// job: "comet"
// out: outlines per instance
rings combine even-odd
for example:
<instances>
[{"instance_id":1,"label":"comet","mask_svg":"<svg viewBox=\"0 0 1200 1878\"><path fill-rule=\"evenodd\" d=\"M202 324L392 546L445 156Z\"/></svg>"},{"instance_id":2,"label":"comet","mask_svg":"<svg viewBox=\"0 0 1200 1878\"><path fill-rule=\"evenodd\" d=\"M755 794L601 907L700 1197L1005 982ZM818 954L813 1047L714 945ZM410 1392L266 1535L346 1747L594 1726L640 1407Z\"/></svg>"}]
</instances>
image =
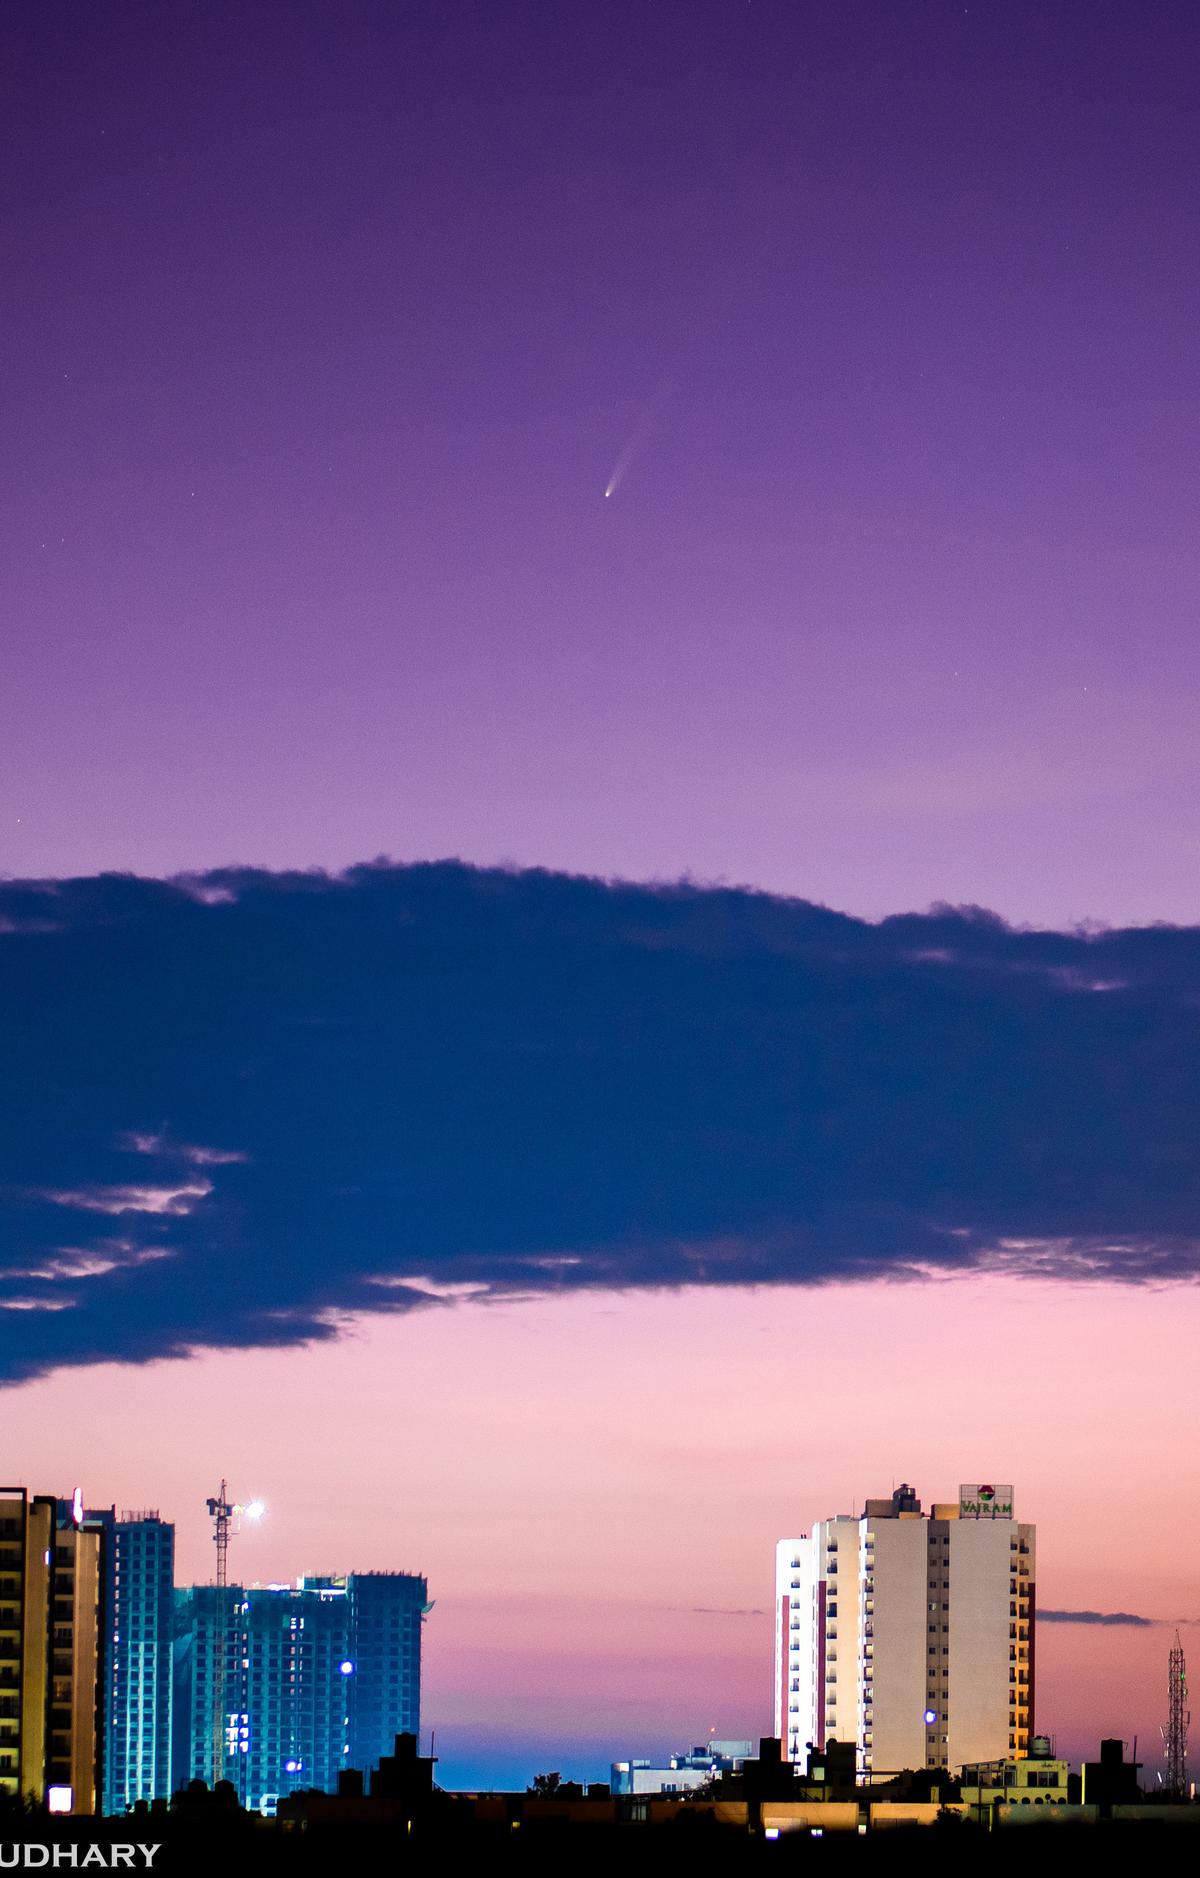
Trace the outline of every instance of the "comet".
<instances>
[{"instance_id":1,"label":"comet","mask_svg":"<svg viewBox=\"0 0 1200 1878\"><path fill-rule=\"evenodd\" d=\"M604 490L604 499L610 499L619 488L627 473L655 432L657 415L669 388L665 386L642 411L619 455Z\"/></svg>"}]
</instances>

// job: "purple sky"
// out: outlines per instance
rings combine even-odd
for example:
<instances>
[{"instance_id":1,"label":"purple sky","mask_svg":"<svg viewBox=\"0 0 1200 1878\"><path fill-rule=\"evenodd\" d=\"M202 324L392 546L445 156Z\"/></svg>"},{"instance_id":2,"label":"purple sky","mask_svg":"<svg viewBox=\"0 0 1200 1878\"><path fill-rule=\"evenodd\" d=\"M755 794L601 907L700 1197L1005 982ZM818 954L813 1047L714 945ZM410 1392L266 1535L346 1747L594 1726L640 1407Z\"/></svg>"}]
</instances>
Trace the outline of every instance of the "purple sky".
<instances>
[{"instance_id":1,"label":"purple sky","mask_svg":"<svg viewBox=\"0 0 1200 1878\"><path fill-rule=\"evenodd\" d=\"M791 891L871 915L940 898L986 902L1015 919L1196 917L1196 552L1197 160L1192 89L1198 22L1190 4L754 4L449 5L170 8L17 4L6 13L4 70L5 664L0 696L0 866L17 874L458 854L646 876L691 870ZM632 459L611 501L603 489L632 442Z\"/></svg>"},{"instance_id":2,"label":"purple sky","mask_svg":"<svg viewBox=\"0 0 1200 1878\"><path fill-rule=\"evenodd\" d=\"M874 917L936 901L984 903L1015 922L1200 920L1196 456L1200 275L1195 87L1200 20L1192 0L653 0L448 0L185 6L10 0L0 31L0 296L4 366L0 456L0 873L20 877L459 856L625 876L729 878ZM186 1570L204 1572L203 1496L222 1475L273 1504L258 1557L271 1574L349 1563L426 1567L434 1596L425 1721L447 1732L449 1776L520 1778L549 1763L600 1771L608 1755L769 1727L771 1542L910 1471L928 1500L971 1478L1010 1478L1043 1535L1041 1595L1052 1608L1141 1612L1154 1627L1045 1631L1044 1718L1076 1756L1103 1730L1149 1738L1161 1717L1167 1617L1188 1616L1195 1519L1144 1408L1190 1375L1200 1292L963 1277L945 1285L658 1291L365 1318L328 1346L90 1370L89 1500L160 1505L179 1521ZM1084 1101L1148 1081L1139 1142L1180 1151L1181 1186L1141 1184L1195 1246L1189 1114L1133 992L1114 1074L1080 1077ZM141 1127L188 1146L186 1096L157 1082L155 1013L130 998L86 1011L136 1028L143 1055L80 1051L79 1089L117 1089L104 1151ZM69 1489L79 1475L75 1396L53 1375L12 1391L7 1424L34 1488ZM891 1367L843 1429L827 1377L857 1372L866 1321ZM224 1113L196 1141L247 1153L220 1180L268 1176ZM65 1008L35 945L30 1037ZM211 1442L205 1416L238 1389L248 1415ZM67 1072L35 1092L50 1115L72 1113ZM547 1490L544 1442L562 1445L570 1493ZM1079 1171L1054 1134L1043 1157L1050 1182ZM928 1351L949 1352L936 1417L929 1408ZM306 1419L320 1410L322 1477L307 1473ZM379 1426L405 1431L380 1483ZM814 1473L812 1428L842 1430ZM351 1481L352 1512L331 1505L327 1478ZM116 1178L55 1165L60 1186ZM137 939L114 981L137 986ZM1171 992L1197 1008L1190 963ZM1115 1186L1143 1165L1112 1152Z\"/></svg>"}]
</instances>

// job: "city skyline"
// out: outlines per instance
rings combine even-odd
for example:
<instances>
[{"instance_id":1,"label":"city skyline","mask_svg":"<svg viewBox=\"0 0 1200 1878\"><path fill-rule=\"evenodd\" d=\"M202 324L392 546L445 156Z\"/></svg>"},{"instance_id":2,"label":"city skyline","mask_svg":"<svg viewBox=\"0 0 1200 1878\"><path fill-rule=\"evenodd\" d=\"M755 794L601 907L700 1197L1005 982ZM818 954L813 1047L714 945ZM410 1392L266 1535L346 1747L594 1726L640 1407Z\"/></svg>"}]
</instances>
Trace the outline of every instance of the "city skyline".
<instances>
[{"instance_id":1,"label":"city skyline","mask_svg":"<svg viewBox=\"0 0 1200 1878\"><path fill-rule=\"evenodd\" d=\"M601 1775L612 1755L767 1733L771 1707L771 1549L778 1536L908 1481L1015 1480L1039 1532L1039 1707L1075 1761L1105 1732L1158 1742L1170 1626L1196 1622L1200 1519L1168 1429L1188 1428L1200 1306L1200 829L1195 438L1198 159L1192 92L1200 23L1189 1L673 1L415 0L65 10L16 0L4 16L4 666L0 681L0 1377L9 1473L98 1504L157 1506L177 1524L180 1581L208 1577L203 1501L222 1477L271 1508L234 1563L260 1581L369 1568L427 1572L439 1605L427 1636L424 1715L451 1779L521 1778L546 1762Z\"/></svg>"},{"instance_id":2,"label":"city skyline","mask_svg":"<svg viewBox=\"0 0 1200 1878\"><path fill-rule=\"evenodd\" d=\"M423 1743L435 1735L445 1783L460 1787L522 1785L551 1761L568 1778L603 1779L613 1753L646 1753L661 1760L689 1740L729 1734L723 1723L731 1712L752 1739L771 1729L773 1612L768 1582L761 1607L689 1607L614 1596L602 1567L624 1550L624 1535L601 1548L601 1570L580 1583L577 1599L501 1593L469 1575L463 1597L463 1557L439 1552L435 1619L425 1633ZM1167 1658L1172 1632L1197 1620L1160 1611L1060 1606L1044 1599L1044 1580L1038 1585L1038 1733L1048 1733L1062 1757L1077 1764L1092 1756L1101 1733L1142 1739L1148 1783L1154 1783L1165 1703ZM319 1501L303 1495L304 1470L294 1475L299 1504L271 1503L262 1522L247 1527L234 1550L231 1583L246 1587L292 1584L314 1570L302 1532ZM1063 1532L1040 1533L1041 1544L1055 1560L1065 1555L1073 1576L1053 1581L1093 1587L1104 1582L1092 1555L1099 1535L1113 1530L1108 1506L1081 1520L1076 1545ZM361 1549L379 1538L369 1505L363 1525L340 1518L342 1551L327 1547L319 1566L341 1572L412 1569L402 1549L389 1556ZM212 1584L212 1540L202 1500L178 1516L178 1582ZM737 1540L715 1549L712 1596L770 1577ZM706 1522L693 1514L678 1536L690 1555L702 1550ZM508 1576L526 1565L508 1522L509 1550L497 1560ZM627 1692L640 1663L651 1696L630 1706ZM825 1496L856 1517L863 1508L830 1481ZM577 1633L579 1608L589 1607L592 1649L580 1651ZM762 1529L774 1534L780 1508L757 1505ZM531 1711L558 1717L523 1730L512 1723ZM618 1470L602 1483L617 1505L625 1488ZM594 1736L580 1736L579 1715L614 1716L596 1720ZM1185 1597L1192 1573L1181 1561L1173 1583ZM1152 1508L1130 1496L1125 1510L1144 1521ZM273 1526L289 1535L272 1546Z\"/></svg>"}]
</instances>

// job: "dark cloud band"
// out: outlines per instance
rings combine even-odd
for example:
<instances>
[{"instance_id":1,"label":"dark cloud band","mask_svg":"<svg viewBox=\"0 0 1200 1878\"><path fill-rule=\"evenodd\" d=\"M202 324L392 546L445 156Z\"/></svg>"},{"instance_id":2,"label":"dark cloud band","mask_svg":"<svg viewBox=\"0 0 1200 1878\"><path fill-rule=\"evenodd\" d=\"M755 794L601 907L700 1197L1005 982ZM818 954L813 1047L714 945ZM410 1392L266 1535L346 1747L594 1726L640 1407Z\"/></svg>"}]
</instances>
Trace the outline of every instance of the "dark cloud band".
<instances>
[{"instance_id":1,"label":"dark cloud band","mask_svg":"<svg viewBox=\"0 0 1200 1878\"><path fill-rule=\"evenodd\" d=\"M339 877L232 870L169 883L124 877L0 885L0 1012L4 1041L0 1184L0 1374L12 1380L72 1361L143 1360L204 1346L283 1344L330 1336L349 1312L444 1308L459 1297L610 1287L834 1281L994 1268L1084 1280L1193 1279L1200 1263L1200 931L1160 928L1067 934L1016 931L978 910L936 910L869 925L809 904L735 890L627 885L448 864L362 867Z\"/></svg>"}]
</instances>

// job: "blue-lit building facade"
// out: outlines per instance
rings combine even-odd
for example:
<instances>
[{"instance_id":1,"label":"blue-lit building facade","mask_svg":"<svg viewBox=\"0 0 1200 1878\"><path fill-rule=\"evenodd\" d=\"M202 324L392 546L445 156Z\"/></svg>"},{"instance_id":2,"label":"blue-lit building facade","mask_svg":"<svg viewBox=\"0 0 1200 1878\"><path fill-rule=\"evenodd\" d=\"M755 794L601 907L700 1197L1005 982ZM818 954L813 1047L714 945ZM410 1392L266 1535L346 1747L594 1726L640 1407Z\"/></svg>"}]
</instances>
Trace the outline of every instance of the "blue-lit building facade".
<instances>
[{"instance_id":1,"label":"blue-lit building facade","mask_svg":"<svg viewBox=\"0 0 1200 1878\"><path fill-rule=\"evenodd\" d=\"M83 1515L85 1527L99 1527L104 1533L101 1574L98 1693L101 1718L101 1803L104 1814L125 1814L138 1802L169 1798L172 1790L172 1708L174 1527L152 1511L118 1513L115 1508L88 1511Z\"/></svg>"},{"instance_id":2,"label":"blue-lit building facade","mask_svg":"<svg viewBox=\"0 0 1200 1878\"><path fill-rule=\"evenodd\" d=\"M426 1580L414 1575L372 1572L356 1574L345 1579L349 1611L349 1657L354 1664L350 1690L350 1765L368 1773L377 1767L383 1756L393 1754L396 1734L408 1733L420 1738L420 1684L422 1627L428 1604Z\"/></svg>"},{"instance_id":3,"label":"blue-lit building facade","mask_svg":"<svg viewBox=\"0 0 1200 1878\"><path fill-rule=\"evenodd\" d=\"M370 1772L392 1748L397 1732L419 1733L421 1629L428 1598L425 1579L411 1574L373 1573L303 1578L298 1584L243 1588L196 1587L178 1592L175 1694L176 1785L219 1777L231 1781L243 1806L270 1812L277 1798L301 1787L335 1791L339 1773L350 1766Z\"/></svg>"}]
</instances>

